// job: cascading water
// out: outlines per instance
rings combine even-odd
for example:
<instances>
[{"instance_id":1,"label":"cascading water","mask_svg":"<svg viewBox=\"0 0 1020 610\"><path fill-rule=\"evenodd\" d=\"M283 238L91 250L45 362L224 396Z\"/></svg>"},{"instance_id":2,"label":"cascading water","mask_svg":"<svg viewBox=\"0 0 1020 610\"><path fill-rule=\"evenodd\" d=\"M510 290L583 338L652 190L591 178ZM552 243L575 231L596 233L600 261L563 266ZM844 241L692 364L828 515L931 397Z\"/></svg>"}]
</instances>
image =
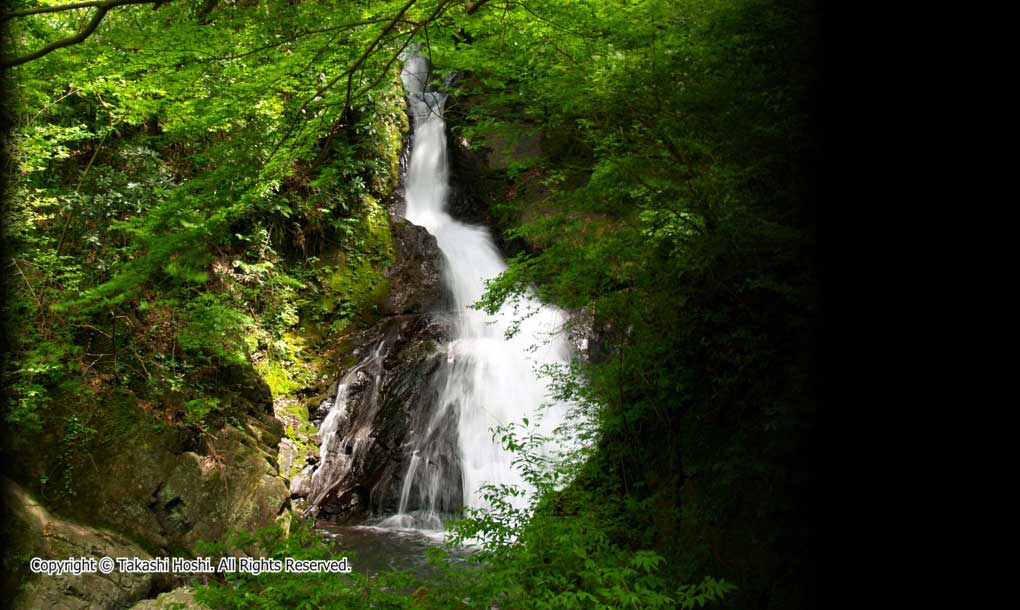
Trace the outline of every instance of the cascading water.
<instances>
[{"instance_id":1,"label":"cascading water","mask_svg":"<svg viewBox=\"0 0 1020 610\"><path fill-rule=\"evenodd\" d=\"M367 408L356 413L354 419L346 410L351 386L371 384L372 388L363 394L372 399L377 397L383 363L384 351L387 342L385 338L372 347L370 355L349 371L339 382L333 406L319 427L319 434L322 441L320 447L320 467L314 472L312 480L313 492L308 499L309 505L316 506L325 497L334 491L335 487L343 482L343 477L357 461L363 458L370 444L373 420L379 409L379 400L369 400ZM349 434L341 437L337 432L343 427L349 428Z\"/></svg>"},{"instance_id":2,"label":"cascading water","mask_svg":"<svg viewBox=\"0 0 1020 610\"><path fill-rule=\"evenodd\" d=\"M413 144L405 178L405 222L412 232L431 234L432 268L439 272L450 311L396 312L381 320L372 340L365 343L362 360L345 374L318 430L321 441L319 463L311 477L307 498L308 513L390 515L378 524L384 527L442 530L440 516L487 505L479 490L486 484L519 486L527 493L509 499L521 507L527 500L528 486L512 463L515 458L493 439L493 428L529 419L531 431L548 437L565 420L567 405L551 399L548 384L538 372L542 366L567 364L572 353L562 332L565 314L525 296L491 316L470 307L482 297L486 281L507 269L487 229L458 222L446 210L449 187L446 128L442 113L447 94L428 90L429 61L417 54L406 59L402 76L413 121ZM551 444L543 449L552 454L557 448ZM508 338L511 327L518 331Z\"/></svg>"},{"instance_id":3,"label":"cascading water","mask_svg":"<svg viewBox=\"0 0 1020 610\"><path fill-rule=\"evenodd\" d=\"M429 63L417 54L406 61L402 75L414 124L413 147L406 182L406 218L435 236L444 259L442 278L453 307L452 339L446 346L446 369L439 395L439 402L405 473L398 514L383 523L397 526L438 527L442 505L440 485L450 477L434 461L438 455L427 445L434 427L455 412L463 506L475 508L487 506L479 491L484 484L528 486L512 463L514 458L492 435L493 428L527 419L542 422L536 431L547 436L564 421L566 405L550 400L548 385L536 370L543 366L568 363L571 351L561 332L565 319L563 312L523 296L515 306L506 305L493 317L470 307L482 297L486 280L496 277L507 268L487 228L463 224L447 214L448 172L446 128L442 113L447 95L427 90ZM407 515L411 492L418 489L416 515ZM521 313L526 315L511 338L506 334Z\"/></svg>"}]
</instances>

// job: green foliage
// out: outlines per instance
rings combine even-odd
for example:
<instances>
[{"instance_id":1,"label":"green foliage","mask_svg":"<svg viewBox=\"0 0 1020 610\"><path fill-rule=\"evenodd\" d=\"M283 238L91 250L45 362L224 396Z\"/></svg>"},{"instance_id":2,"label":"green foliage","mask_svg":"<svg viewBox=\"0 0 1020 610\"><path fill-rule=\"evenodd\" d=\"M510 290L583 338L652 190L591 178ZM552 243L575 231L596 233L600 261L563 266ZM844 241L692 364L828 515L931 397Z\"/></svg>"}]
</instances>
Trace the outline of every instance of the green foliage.
<instances>
[{"instance_id":1,"label":"green foliage","mask_svg":"<svg viewBox=\"0 0 1020 610\"><path fill-rule=\"evenodd\" d=\"M243 339L248 327L253 323L252 319L226 304L216 294L204 294L197 297L184 309L183 316L186 322L178 337L178 342L183 349L201 362L221 361L225 363L242 365L248 362Z\"/></svg>"},{"instance_id":2,"label":"green foliage","mask_svg":"<svg viewBox=\"0 0 1020 610\"><path fill-rule=\"evenodd\" d=\"M67 389L77 386L75 378L68 378L69 368L75 348L67 343L42 341L34 344L30 349L26 351L18 369L13 371L11 388L14 399L7 414L7 422L37 433L40 429L45 412L51 400L49 388L63 385Z\"/></svg>"},{"instance_id":3,"label":"green foliage","mask_svg":"<svg viewBox=\"0 0 1020 610\"><path fill-rule=\"evenodd\" d=\"M85 44L69 47L13 69L16 122L11 141L17 179L4 227L20 280L6 306L9 320L29 322L11 329L20 366L4 374L15 399L4 417L19 428L40 430L55 391L65 383L82 383L101 392L125 387L171 419L190 426L217 409L204 408L211 369L271 361L263 370L294 370L296 336L308 333L301 320L317 325L327 312L314 310L317 299L341 305L346 325L369 313L385 287L380 274L392 257L386 211L378 204L396 184L400 136L406 128L399 82L391 60L399 45L392 38L366 56L349 99L342 80L324 88L324 74L343 73L375 39L401 3L361 3L326 13L307 5L220 4L201 16L177 2L154 11L129 5L111 12ZM13 19L11 32L21 48L34 48L78 28L71 11ZM305 261L339 250L346 257L329 272L310 271ZM413 14L431 14L435 4L425 1Z\"/></svg>"},{"instance_id":4,"label":"green foliage","mask_svg":"<svg viewBox=\"0 0 1020 610\"><path fill-rule=\"evenodd\" d=\"M60 454L57 459L62 481L62 487L59 492L65 496L75 496L74 481L74 475L81 462L81 457L88 453L90 443L96 434L96 430L85 422L81 416L73 415L64 422L64 428Z\"/></svg>"},{"instance_id":5,"label":"green foliage","mask_svg":"<svg viewBox=\"0 0 1020 610\"><path fill-rule=\"evenodd\" d=\"M219 399L211 398L196 398L182 403L182 406L185 411L185 424L190 426L201 427L206 418L220 403Z\"/></svg>"},{"instance_id":6,"label":"green foliage","mask_svg":"<svg viewBox=\"0 0 1020 610\"><path fill-rule=\"evenodd\" d=\"M481 547L470 558L481 566L476 572L448 574L447 596L470 599L473 607L566 609L571 608L692 608L716 601L735 588L732 584L707 577L697 584L676 585L663 557L652 549L632 549L618 545L610 537L605 513L593 508L600 500L595 494L573 491L572 502L585 507L577 511L564 510L558 495L589 456L585 451L568 456L564 462L552 461L539 451L545 439L527 429L528 421L523 426L512 425L496 430L506 448L516 453L515 466L520 469L526 480L538 493L526 498L521 489L510 486L488 486L482 493L491 508L469 511L469 517L453 525L452 544L470 542Z\"/></svg>"},{"instance_id":7,"label":"green foliage","mask_svg":"<svg viewBox=\"0 0 1020 610\"><path fill-rule=\"evenodd\" d=\"M387 23L383 18L397 3L356 3L326 14L312 6L222 3L201 20L187 4L171 3L159 9L126 6L111 12L85 44L64 49L9 71L16 85L9 91L15 122L8 144L14 161L2 228L9 293L3 306L11 355L3 370L6 463L31 464L8 473L60 508L73 513L84 502L98 451L135 450L138 431L157 429L173 451L192 450L204 434L269 408L265 384L276 398L310 394L335 359L339 332L370 320L387 287L381 275L393 258L387 213L381 204L396 184L400 140L407 127L397 70L388 62L399 41L388 37L359 69L348 108L344 83L320 92L326 78L344 72ZM19 48L31 48L79 27L69 12L14 20L10 31ZM321 304L344 311L334 319Z\"/></svg>"},{"instance_id":8,"label":"green foliage","mask_svg":"<svg viewBox=\"0 0 1020 610\"><path fill-rule=\"evenodd\" d=\"M320 573L297 574L285 572L260 574L234 573L218 576L208 585L197 588L196 598L214 609L245 608L273 610L283 608L306 609L326 608L345 609L378 608L391 610L418 608L416 598L393 591L413 585L413 579L394 571L371 579L355 570L350 574ZM351 565L356 565L356 557L352 554L339 555L321 538L312 533L310 524L302 524L286 534L277 526L256 531L235 533L226 543L200 545L200 553L213 557L246 555L281 559L312 560L342 559L346 556Z\"/></svg>"},{"instance_id":9,"label":"green foliage","mask_svg":"<svg viewBox=\"0 0 1020 610\"><path fill-rule=\"evenodd\" d=\"M814 279L811 175L816 151L808 112L813 74L813 6L787 0L693 1L640 1L624 3L587 2L534 4L481 14L465 27L473 40L432 45L435 62L469 71L451 106L459 132L474 146L502 155L507 167L491 194L507 238L520 245L505 274L493 280L478 307L492 311L526 291L579 312L595 322L593 361L578 369L570 390L595 405L594 453L565 489L549 493L548 506L562 505L563 518L594 519L611 548L653 551L666 559L660 567L679 582L704 584L671 594L678 600L710 600L718 575L741 587L722 602L728 606L789 608L803 605L806 533L798 503L811 476L802 451L814 421L813 371ZM540 155L525 156L515 145L540 133ZM538 529L545 518L540 508L532 523Z\"/></svg>"}]
</instances>

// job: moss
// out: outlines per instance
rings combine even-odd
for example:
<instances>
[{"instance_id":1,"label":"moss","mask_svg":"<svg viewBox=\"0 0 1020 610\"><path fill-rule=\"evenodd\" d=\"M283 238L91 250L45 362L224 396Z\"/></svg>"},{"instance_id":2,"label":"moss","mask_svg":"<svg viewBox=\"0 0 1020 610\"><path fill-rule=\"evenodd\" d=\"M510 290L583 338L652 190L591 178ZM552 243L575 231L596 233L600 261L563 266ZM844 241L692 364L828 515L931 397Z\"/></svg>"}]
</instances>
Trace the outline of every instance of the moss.
<instances>
[{"instance_id":1,"label":"moss","mask_svg":"<svg viewBox=\"0 0 1020 610\"><path fill-rule=\"evenodd\" d=\"M256 370L269 387L274 398L288 397L315 386L323 369L322 357L312 348L322 340L316 325L303 326L284 332L281 339L282 349L274 350L266 355L265 359L258 361L255 365Z\"/></svg>"},{"instance_id":2,"label":"moss","mask_svg":"<svg viewBox=\"0 0 1020 610\"><path fill-rule=\"evenodd\" d=\"M365 218L365 225L368 237L368 251L372 254L374 261L387 267L391 265L395 257L392 237L387 212L383 206L370 196L366 195L363 200L366 211Z\"/></svg>"},{"instance_id":3,"label":"moss","mask_svg":"<svg viewBox=\"0 0 1020 610\"><path fill-rule=\"evenodd\" d=\"M317 431L311 424L309 420L309 412L307 407L301 403L296 403L286 408L286 412L297 419L301 424L295 433L302 434L308 435L313 434Z\"/></svg>"},{"instance_id":4,"label":"moss","mask_svg":"<svg viewBox=\"0 0 1020 610\"><path fill-rule=\"evenodd\" d=\"M277 402L277 417L286 423L285 435L288 441L289 449L281 451L281 455L289 452L290 466L286 471L280 471L283 476L292 479L301 473L308 455L318 450L309 438L317 432L309 420L309 410L303 403L292 398L288 398ZM286 468L286 459L280 463L280 468Z\"/></svg>"},{"instance_id":5,"label":"moss","mask_svg":"<svg viewBox=\"0 0 1020 610\"><path fill-rule=\"evenodd\" d=\"M256 363L255 367L262 378L269 386L274 397L285 396L289 395L298 389L299 385L293 380L284 367L282 362L278 360L266 360Z\"/></svg>"},{"instance_id":6,"label":"moss","mask_svg":"<svg viewBox=\"0 0 1020 610\"><path fill-rule=\"evenodd\" d=\"M440 353L441 349L440 344L434 341L419 341L411 343L400 352L397 357L402 362L410 362L420 360L428 357L434 354Z\"/></svg>"},{"instance_id":7,"label":"moss","mask_svg":"<svg viewBox=\"0 0 1020 610\"><path fill-rule=\"evenodd\" d=\"M296 417L300 419L307 420L308 418L308 411L307 407L300 403L295 403L287 406L285 410L287 413Z\"/></svg>"},{"instance_id":8,"label":"moss","mask_svg":"<svg viewBox=\"0 0 1020 610\"><path fill-rule=\"evenodd\" d=\"M319 270L323 291L316 301L318 315L331 317L333 321L331 328L332 333L342 333L354 319L371 315L389 292L389 284L384 272L393 262L393 245L385 210L373 201L361 227L365 231L361 235L357 254L338 253L333 264L323 264Z\"/></svg>"},{"instance_id":9,"label":"moss","mask_svg":"<svg viewBox=\"0 0 1020 610\"><path fill-rule=\"evenodd\" d=\"M403 90L399 75L399 69L395 69L390 87L383 92L380 101L380 111L372 125L377 131L372 152L375 157L384 160L387 171L384 181L384 188L377 188L376 191L383 196L398 186L400 157L404 135L410 130L407 116L403 109Z\"/></svg>"},{"instance_id":10,"label":"moss","mask_svg":"<svg viewBox=\"0 0 1020 610\"><path fill-rule=\"evenodd\" d=\"M404 135L409 131L409 126L406 114L402 112L396 112L393 120L386 123L386 128L383 132L386 149L388 153L387 158L390 170L390 190L394 189L398 186L399 180L399 173L400 153L402 148Z\"/></svg>"}]
</instances>

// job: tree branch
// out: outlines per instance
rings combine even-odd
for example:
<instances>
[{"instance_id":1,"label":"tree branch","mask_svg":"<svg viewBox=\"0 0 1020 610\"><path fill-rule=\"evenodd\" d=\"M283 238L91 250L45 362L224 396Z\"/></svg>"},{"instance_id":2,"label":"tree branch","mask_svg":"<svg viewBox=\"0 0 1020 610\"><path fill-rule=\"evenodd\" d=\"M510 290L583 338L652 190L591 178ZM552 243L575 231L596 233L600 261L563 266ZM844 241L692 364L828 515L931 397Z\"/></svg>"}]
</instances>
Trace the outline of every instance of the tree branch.
<instances>
[{"instance_id":1,"label":"tree branch","mask_svg":"<svg viewBox=\"0 0 1020 610\"><path fill-rule=\"evenodd\" d=\"M415 4L418 0L409 0L390 21L380 34L375 38L353 65L318 89L315 94L306 100L296 113L299 117L307 108L312 101L318 98L334 86L345 77L348 77L347 100L345 107L349 104L350 97L351 81L353 75L369 57L383 38L399 23L410 8ZM293 133L296 125L292 124L279 140L270 153L267 162L273 158L283 144Z\"/></svg>"},{"instance_id":2,"label":"tree branch","mask_svg":"<svg viewBox=\"0 0 1020 610\"><path fill-rule=\"evenodd\" d=\"M398 14L376 38L359 58L347 73L347 81L345 109L350 103L352 90L353 78L356 71L361 68L382 40L397 24L402 18L405 13L415 4L417 0L409 0L400 10ZM445 1L439 5L444 5Z\"/></svg>"},{"instance_id":3,"label":"tree branch","mask_svg":"<svg viewBox=\"0 0 1020 610\"><path fill-rule=\"evenodd\" d=\"M266 50L278 47L285 44L291 43L300 38L307 36L333 32L337 32L389 21L389 18L375 18L356 22L346 23L328 27L312 30L297 33L287 39L235 54L200 60L205 62L229 60L241 58Z\"/></svg>"},{"instance_id":4,"label":"tree branch","mask_svg":"<svg viewBox=\"0 0 1020 610\"><path fill-rule=\"evenodd\" d=\"M470 2L465 4L465 13L469 15L473 14L480 8L489 2L489 0L475 0L474 2Z\"/></svg>"},{"instance_id":5,"label":"tree branch","mask_svg":"<svg viewBox=\"0 0 1020 610\"><path fill-rule=\"evenodd\" d=\"M12 57L6 56L0 59L0 70L6 69L38 59L58 49L81 43L95 31L109 10L119 6L141 4L161 4L170 0L106 0L97 2L85 2L54 7L41 7L14 11L0 15L0 22L14 17L84 8L96 7L96 11L90 20L77 34L60 39L34 52L18 57Z\"/></svg>"},{"instance_id":6,"label":"tree branch","mask_svg":"<svg viewBox=\"0 0 1020 610\"><path fill-rule=\"evenodd\" d=\"M26 8L3 13L0 17L0 22L13 18L37 14L41 14L88 8L98 7L107 3L107 0L94 0L83 2L52 6Z\"/></svg>"}]
</instances>

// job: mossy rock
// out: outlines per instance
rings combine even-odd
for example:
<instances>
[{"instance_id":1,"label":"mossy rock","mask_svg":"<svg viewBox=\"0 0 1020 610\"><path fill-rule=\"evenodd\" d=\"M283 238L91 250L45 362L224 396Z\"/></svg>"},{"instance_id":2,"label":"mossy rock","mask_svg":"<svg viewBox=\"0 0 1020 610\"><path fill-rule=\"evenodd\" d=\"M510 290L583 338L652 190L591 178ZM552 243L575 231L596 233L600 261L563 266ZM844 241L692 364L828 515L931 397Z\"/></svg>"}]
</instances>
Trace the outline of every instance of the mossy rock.
<instances>
[{"instance_id":1,"label":"mossy rock","mask_svg":"<svg viewBox=\"0 0 1020 610\"><path fill-rule=\"evenodd\" d=\"M194 592L190 587L180 587L172 591L161 594L156 598L144 600L131 607L130 610L209 610L208 606L196 600Z\"/></svg>"},{"instance_id":2,"label":"mossy rock","mask_svg":"<svg viewBox=\"0 0 1020 610\"><path fill-rule=\"evenodd\" d=\"M236 425L225 424L220 430L204 432L198 442L183 443L179 430L138 425L131 435L120 436L115 443L107 439L94 448L83 466L79 467L73 483L73 495L55 501L62 513L92 525L112 528L136 541L154 555L173 553L190 555L200 540L220 541L233 529L253 529L272 524L289 502L288 486L276 469L276 447L284 432L282 424L268 415L235 417Z\"/></svg>"},{"instance_id":3,"label":"mossy rock","mask_svg":"<svg viewBox=\"0 0 1020 610\"><path fill-rule=\"evenodd\" d=\"M7 520L6 532L9 545L3 552L4 586L5 594L12 593L12 608L34 610L42 608L72 610L121 608L145 596L154 586L156 575L121 573L118 569L109 574L93 573L53 575L32 574L28 563L31 557L61 560L78 557L90 557L97 560L104 557L134 557L145 559L152 558L144 549L126 538L108 530L90 527L54 515L14 482L4 479L2 492L4 509Z\"/></svg>"}]
</instances>

